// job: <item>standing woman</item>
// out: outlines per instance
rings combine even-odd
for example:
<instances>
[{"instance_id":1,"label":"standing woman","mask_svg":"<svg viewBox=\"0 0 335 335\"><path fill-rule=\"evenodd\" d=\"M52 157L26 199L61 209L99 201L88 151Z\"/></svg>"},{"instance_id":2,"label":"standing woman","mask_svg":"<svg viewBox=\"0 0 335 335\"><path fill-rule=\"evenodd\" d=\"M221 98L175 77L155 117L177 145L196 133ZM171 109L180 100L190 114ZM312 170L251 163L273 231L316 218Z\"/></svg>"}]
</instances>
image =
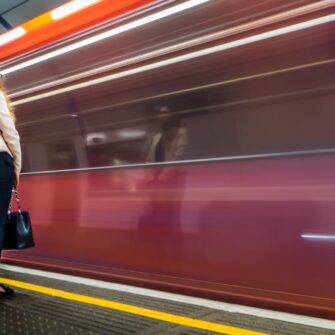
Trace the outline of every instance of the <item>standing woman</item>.
<instances>
[{"instance_id":1,"label":"standing woman","mask_svg":"<svg viewBox=\"0 0 335 335\"><path fill-rule=\"evenodd\" d=\"M0 254L3 248L4 232L4 228L6 221L8 209L11 197L12 189L15 185L17 189L19 182L19 176L21 169L21 154L20 137L15 126L15 117L13 109L10 104L10 102L0 74ZM0 297L11 295L14 291L10 288L0 283Z\"/></svg>"}]
</instances>

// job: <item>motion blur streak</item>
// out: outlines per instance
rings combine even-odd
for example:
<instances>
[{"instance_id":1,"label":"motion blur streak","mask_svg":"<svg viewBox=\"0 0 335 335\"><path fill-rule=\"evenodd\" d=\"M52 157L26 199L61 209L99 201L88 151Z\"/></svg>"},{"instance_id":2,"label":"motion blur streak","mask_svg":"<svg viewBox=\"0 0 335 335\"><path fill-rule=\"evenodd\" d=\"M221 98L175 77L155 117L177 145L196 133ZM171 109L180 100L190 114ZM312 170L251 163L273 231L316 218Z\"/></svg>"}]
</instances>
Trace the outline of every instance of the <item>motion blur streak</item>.
<instances>
[{"instance_id":1,"label":"motion blur streak","mask_svg":"<svg viewBox=\"0 0 335 335\"><path fill-rule=\"evenodd\" d=\"M189 60L222 51L257 42L263 40L290 33L335 21L335 14L331 14L326 16L296 24L259 34L223 44L209 48L197 51L165 60L124 71L96 79L73 85L66 87L19 100L13 103L13 105L19 105L56 95L98 84L124 77L155 69L177 63Z\"/></svg>"},{"instance_id":2,"label":"motion blur streak","mask_svg":"<svg viewBox=\"0 0 335 335\"><path fill-rule=\"evenodd\" d=\"M299 70L317 66L321 66L335 62L335 59L331 59L323 61L307 64L278 70L269 72L261 73L250 76L240 77L224 81L214 83L206 85L193 87L183 90L174 91L166 93L159 95L150 96L143 99L139 99L135 101L127 101L125 104L133 103L152 99L162 97L167 97L173 95L205 89L208 88L220 86L235 83L242 81L260 78ZM40 90L45 89L71 81L79 78L82 74L72 76L64 79L43 85L36 86L30 89L21 91L11 94L11 98L15 98L19 96L24 95ZM122 104L113 105L113 107L124 105ZM88 71L87 73L92 72L92 75L96 71Z\"/></svg>"},{"instance_id":3,"label":"motion blur streak","mask_svg":"<svg viewBox=\"0 0 335 335\"><path fill-rule=\"evenodd\" d=\"M25 68L47 60L64 54L111 37L147 24L161 19L191 8L204 3L209 0L190 0L178 5L161 11L140 19L134 21L124 25L80 41L65 47L59 49L49 53L14 66L3 70L2 73L5 75Z\"/></svg>"},{"instance_id":4,"label":"motion blur streak","mask_svg":"<svg viewBox=\"0 0 335 335\"><path fill-rule=\"evenodd\" d=\"M171 46L133 57L88 71L83 72L79 74L30 88L23 91L11 93L11 97L15 98L21 95L27 95L39 90L44 90L59 85L63 85L72 81L79 80L124 66L128 66L132 64L167 54L213 41L236 34L251 30L260 27L278 22L299 16L299 15L311 13L317 10L324 9L335 4L333 0L329 0L327 1L323 1L301 7L281 13L248 23L244 24L215 33L204 36Z\"/></svg>"},{"instance_id":5,"label":"motion blur streak","mask_svg":"<svg viewBox=\"0 0 335 335\"><path fill-rule=\"evenodd\" d=\"M313 234L304 234L300 236L303 238L308 239L327 240L335 240L335 235L329 235Z\"/></svg>"},{"instance_id":6,"label":"motion blur streak","mask_svg":"<svg viewBox=\"0 0 335 335\"><path fill-rule=\"evenodd\" d=\"M131 100L121 103L106 106L104 107L112 108L153 100L159 98L165 98L186 93L199 91L202 90L245 81L273 76L279 74L283 74L287 73L330 64L335 62L334 58L329 60L292 67L269 72L261 73L252 76L240 77L228 80L201 86L192 87L187 89L168 92L163 94L150 96L145 98L135 100ZM335 152L335 149L321 149L317 150L302 151L292 152L288 152L277 154L272 153L263 155L237 156L221 158L206 159L182 161L182 163L188 162L189 163L229 160L234 159L238 159L259 158L295 155L322 153L331 153ZM31 121L29 125L40 123L40 121ZM177 112L176 114L186 114L187 111ZM147 119L137 119L138 123ZM73 169L77 171L84 170L89 170L87 169ZM295 92L285 95L289 96L297 93ZM258 101L269 99L265 98L258 99ZM95 110L89 110L86 112L92 112ZM51 171L42 171L46 173ZM154 165L158 164L162 163L154 163ZM106 168L110 168L113 166L109 166ZM175 165L177 162L173 162ZM142 166L143 164L138 165Z\"/></svg>"}]
</instances>

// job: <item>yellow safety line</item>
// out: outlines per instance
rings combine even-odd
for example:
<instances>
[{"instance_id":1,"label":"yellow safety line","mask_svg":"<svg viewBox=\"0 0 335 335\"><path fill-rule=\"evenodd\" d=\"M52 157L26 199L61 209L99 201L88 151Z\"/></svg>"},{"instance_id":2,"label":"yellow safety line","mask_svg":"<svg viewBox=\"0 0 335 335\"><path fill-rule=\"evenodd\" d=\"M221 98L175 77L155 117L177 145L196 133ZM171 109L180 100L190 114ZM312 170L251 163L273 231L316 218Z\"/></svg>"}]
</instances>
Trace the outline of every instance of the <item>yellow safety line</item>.
<instances>
[{"instance_id":1,"label":"yellow safety line","mask_svg":"<svg viewBox=\"0 0 335 335\"><path fill-rule=\"evenodd\" d=\"M64 299L102 307L140 316L154 319L184 326L229 335L267 335L269 334L262 333L240 328L195 319L158 311L131 305L125 304L103 299L68 292L43 286L28 283L4 278L0 278L0 282L9 285L23 289L40 293Z\"/></svg>"}]
</instances>

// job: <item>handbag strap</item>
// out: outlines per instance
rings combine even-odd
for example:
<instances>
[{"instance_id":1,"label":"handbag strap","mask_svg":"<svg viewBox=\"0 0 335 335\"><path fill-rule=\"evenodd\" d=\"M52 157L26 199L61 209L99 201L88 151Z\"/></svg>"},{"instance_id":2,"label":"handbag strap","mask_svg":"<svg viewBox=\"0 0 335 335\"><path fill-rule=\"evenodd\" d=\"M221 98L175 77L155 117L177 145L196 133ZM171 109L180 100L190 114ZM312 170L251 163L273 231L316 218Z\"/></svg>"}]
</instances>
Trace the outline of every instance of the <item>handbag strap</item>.
<instances>
[{"instance_id":1,"label":"handbag strap","mask_svg":"<svg viewBox=\"0 0 335 335\"><path fill-rule=\"evenodd\" d=\"M12 209L12 194L15 193L16 203L17 201L18 212L22 213L21 212L21 206L19 198L18 192L16 188L13 188L12 191L11 197L9 205L8 214L10 214Z\"/></svg>"}]
</instances>

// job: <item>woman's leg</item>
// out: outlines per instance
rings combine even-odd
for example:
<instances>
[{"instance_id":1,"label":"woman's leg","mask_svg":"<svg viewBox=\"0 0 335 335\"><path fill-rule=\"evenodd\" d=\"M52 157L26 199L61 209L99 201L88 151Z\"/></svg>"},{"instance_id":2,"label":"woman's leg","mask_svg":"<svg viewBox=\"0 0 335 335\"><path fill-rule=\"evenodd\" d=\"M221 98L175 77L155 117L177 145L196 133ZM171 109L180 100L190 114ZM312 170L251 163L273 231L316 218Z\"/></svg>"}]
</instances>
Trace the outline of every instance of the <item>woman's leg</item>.
<instances>
[{"instance_id":1,"label":"woman's leg","mask_svg":"<svg viewBox=\"0 0 335 335\"><path fill-rule=\"evenodd\" d=\"M12 189L14 185L14 177L15 179L13 160L8 153L0 152L0 256L2 248L3 250L4 229L7 217L8 208L10 202ZM0 294L5 292L5 288L0 285Z\"/></svg>"}]
</instances>

